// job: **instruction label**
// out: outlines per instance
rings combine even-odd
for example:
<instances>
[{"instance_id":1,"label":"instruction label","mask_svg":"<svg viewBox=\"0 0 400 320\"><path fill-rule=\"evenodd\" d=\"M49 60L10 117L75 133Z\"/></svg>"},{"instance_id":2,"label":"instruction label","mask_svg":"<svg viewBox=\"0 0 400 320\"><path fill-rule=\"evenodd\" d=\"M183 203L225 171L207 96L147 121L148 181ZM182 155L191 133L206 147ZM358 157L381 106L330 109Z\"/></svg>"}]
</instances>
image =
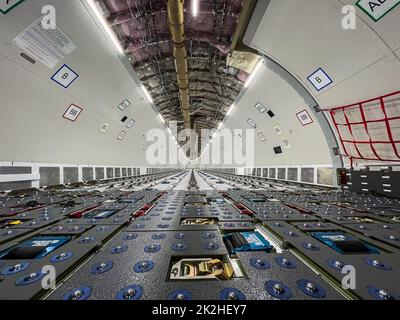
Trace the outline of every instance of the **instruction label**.
<instances>
[{"instance_id":1,"label":"instruction label","mask_svg":"<svg viewBox=\"0 0 400 320\"><path fill-rule=\"evenodd\" d=\"M17 36L13 41L19 48L47 66L52 69L63 59L77 48L75 44L57 27L54 29L44 29L42 26L43 17L40 17Z\"/></svg>"}]
</instances>

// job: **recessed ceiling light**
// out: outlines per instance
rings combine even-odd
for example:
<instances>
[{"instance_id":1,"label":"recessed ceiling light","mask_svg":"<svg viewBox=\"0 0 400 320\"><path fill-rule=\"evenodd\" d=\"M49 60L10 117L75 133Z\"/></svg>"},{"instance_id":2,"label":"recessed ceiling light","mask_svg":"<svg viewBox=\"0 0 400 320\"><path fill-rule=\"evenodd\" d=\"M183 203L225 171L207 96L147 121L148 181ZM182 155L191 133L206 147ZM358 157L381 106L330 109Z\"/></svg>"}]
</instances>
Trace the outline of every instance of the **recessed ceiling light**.
<instances>
[{"instance_id":1,"label":"recessed ceiling light","mask_svg":"<svg viewBox=\"0 0 400 320\"><path fill-rule=\"evenodd\" d=\"M248 87L254 78L256 74L257 74L261 67L263 62L262 61L261 59L257 64L255 68L247 80L244 86L246 88Z\"/></svg>"},{"instance_id":2,"label":"recessed ceiling light","mask_svg":"<svg viewBox=\"0 0 400 320\"><path fill-rule=\"evenodd\" d=\"M192 13L194 17L197 17L198 16L199 8L199 0L193 0L192 3Z\"/></svg>"},{"instance_id":3,"label":"recessed ceiling light","mask_svg":"<svg viewBox=\"0 0 400 320\"><path fill-rule=\"evenodd\" d=\"M141 86L143 87L141 87L144 94L147 100L151 103L153 103L153 100L150 94L144 85Z\"/></svg>"},{"instance_id":4,"label":"recessed ceiling light","mask_svg":"<svg viewBox=\"0 0 400 320\"><path fill-rule=\"evenodd\" d=\"M227 112L226 116L227 115L228 117L233 110L235 106L233 103Z\"/></svg>"},{"instance_id":5,"label":"recessed ceiling light","mask_svg":"<svg viewBox=\"0 0 400 320\"><path fill-rule=\"evenodd\" d=\"M120 54L124 54L124 50L121 45L117 37L112 29L104 17L100 7L99 6L94 0L85 0L85 1L97 19L100 23L115 47Z\"/></svg>"}]
</instances>

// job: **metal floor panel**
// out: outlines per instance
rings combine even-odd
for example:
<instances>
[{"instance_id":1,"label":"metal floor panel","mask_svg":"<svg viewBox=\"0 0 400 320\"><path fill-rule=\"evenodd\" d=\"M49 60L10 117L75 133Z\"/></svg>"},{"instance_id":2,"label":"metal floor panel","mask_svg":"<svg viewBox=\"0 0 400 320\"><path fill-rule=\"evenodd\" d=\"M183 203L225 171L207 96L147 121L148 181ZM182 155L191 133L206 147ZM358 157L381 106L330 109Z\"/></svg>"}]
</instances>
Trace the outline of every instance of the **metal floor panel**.
<instances>
[{"instance_id":1,"label":"metal floor panel","mask_svg":"<svg viewBox=\"0 0 400 320\"><path fill-rule=\"evenodd\" d=\"M371 209L375 205L388 207L396 201L383 197L321 189L304 191L301 187L278 191L269 183L252 190L245 187L252 183L250 178L235 177L235 183L219 191L219 179L229 181L230 175L186 171L127 178L100 183L96 186L48 190L42 193L30 191L22 196L11 196L1 199L3 205L0 218L0 299L100 300L131 299L159 300L176 299L215 300L233 299L264 300L338 300L347 299L386 300L399 298L400 224L398 215ZM335 247L319 240L313 234L330 235L346 235L352 237L344 248L342 253ZM55 267L57 287L46 291L42 286L42 269L47 266ZM343 266L353 266L356 271L356 288L348 290L342 287ZM178 280L172 276L177 264L182 262ZM188 190L176 190L176 184L186 183ZM59 247L54 244L60 239L69 239ZM256 244L262 238L265 245L259 250ZM206 261L214 261L214 268ZM243 188L238 188L237 183L242 183Z\"/></svg>"}]
</instances>

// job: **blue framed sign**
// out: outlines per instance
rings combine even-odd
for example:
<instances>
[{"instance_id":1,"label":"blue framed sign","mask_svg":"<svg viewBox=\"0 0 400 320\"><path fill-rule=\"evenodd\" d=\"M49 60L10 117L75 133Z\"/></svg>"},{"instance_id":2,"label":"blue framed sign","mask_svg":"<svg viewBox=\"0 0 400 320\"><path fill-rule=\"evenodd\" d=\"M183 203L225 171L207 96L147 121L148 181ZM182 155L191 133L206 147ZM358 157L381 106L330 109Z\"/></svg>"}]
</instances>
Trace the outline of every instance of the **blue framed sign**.
<instances>
[{"instance_id":1,"label":"blue framed sign","mask_svg":"<svg viewBox=\"0 0 400 320\"><path fill-rule=\"evenodd\" d=\"M311 83L317 91L320 91L333 83L333 81L327 73L321 68L319 68L307 78Z\"/></svg>"},{"instance_id":2,"label":"blue framed sign","mask_svg":"<svg viewBox=\"0 0 400 320\"><path fill-rule=\"evenodd\" d=\"M71 69L71 68L64 64L51 78L53 81L65 88L67 88L80 76L75 72Z\"/></svg>"}]
</instances>

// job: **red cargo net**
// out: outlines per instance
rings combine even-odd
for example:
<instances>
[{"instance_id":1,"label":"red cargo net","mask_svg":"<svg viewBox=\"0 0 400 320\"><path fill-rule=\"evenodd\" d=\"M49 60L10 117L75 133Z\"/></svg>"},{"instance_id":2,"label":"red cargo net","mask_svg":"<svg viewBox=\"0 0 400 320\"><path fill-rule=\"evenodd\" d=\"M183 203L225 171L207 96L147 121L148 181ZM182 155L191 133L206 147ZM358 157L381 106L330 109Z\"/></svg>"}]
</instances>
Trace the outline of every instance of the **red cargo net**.
<instances>
[{"instance_id":1,"label":"red cargo net","mask_svg":"<svg viewBox=\"0 0 400 320\"><path fill-rule=\"evenodd\" d=\"M383 96L346 106L339 107L329 110L334 125L337 131L345 156L349 158L352 166L354 160L382 161L383 162L400 162L400 91Z\"/></svg>"}]
</instances>

